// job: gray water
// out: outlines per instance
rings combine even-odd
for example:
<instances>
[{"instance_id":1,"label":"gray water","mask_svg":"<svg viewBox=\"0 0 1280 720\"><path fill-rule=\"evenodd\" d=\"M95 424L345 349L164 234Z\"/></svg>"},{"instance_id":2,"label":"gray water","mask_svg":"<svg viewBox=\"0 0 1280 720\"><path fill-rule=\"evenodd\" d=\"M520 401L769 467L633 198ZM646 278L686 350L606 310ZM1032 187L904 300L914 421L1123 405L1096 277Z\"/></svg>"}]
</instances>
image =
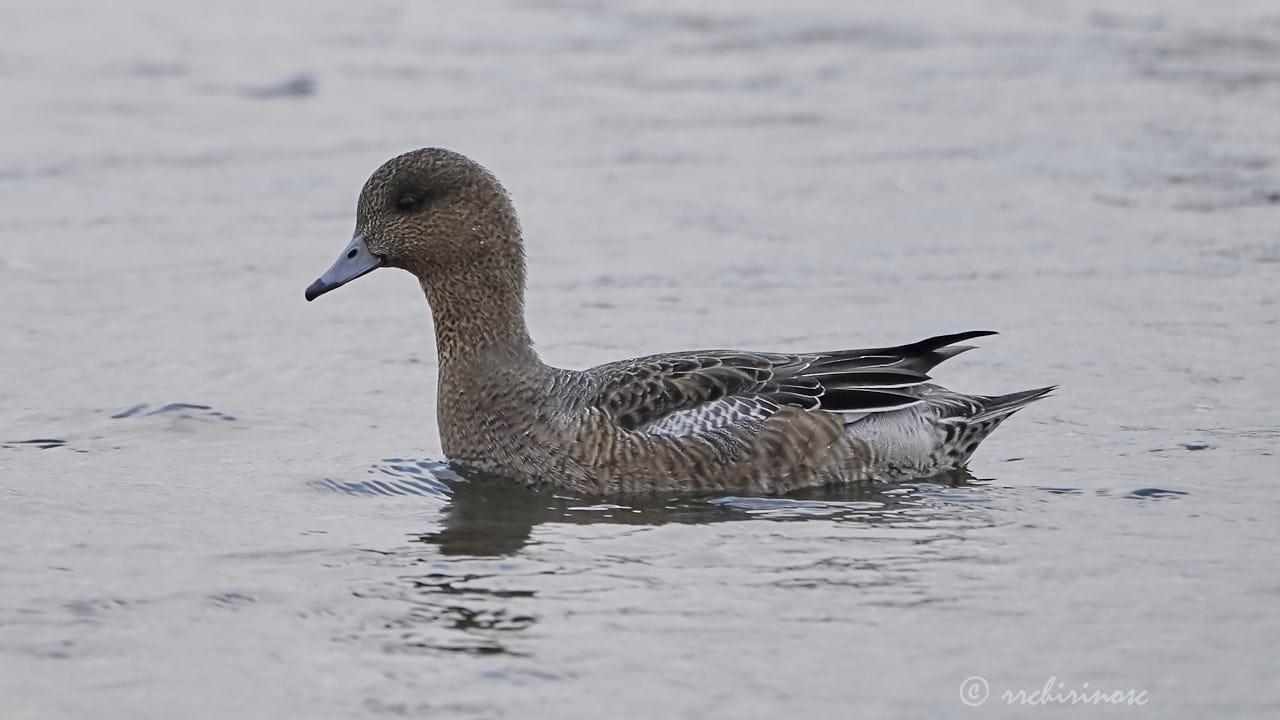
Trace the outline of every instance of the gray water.
<instances>
[{"instance_id":1,"label":"gray water","mask_svg":"<svg viewBox=\"0 0 1280 720\"><path fill-rule=\"evenodd\" d=\"M202 8L163 1L0 3L0 718L484 718L1259 717L1280 715L1277 441L1280 437L1280 9L1273 3L995 1L590 3L237 2ZM953 388L993 394L1058 382L1059 394L1016 415L980 448L966 475L787 499L679 497L605 503L447 479L434 425L435 365L429 314L410 275L383 270L309 306L301 292L349 240L356 193L385 158L425 144L456 148L487 165L509 186L524 220L530 264L529 323L545 360L574 368L659 351L704 347L801 350L880 345L976 328L1003 332L937 372ZM1097 706L1028 695L1049 683L1054 692L1126 691L1145 705Z\"/></svg>"}]
</instances>

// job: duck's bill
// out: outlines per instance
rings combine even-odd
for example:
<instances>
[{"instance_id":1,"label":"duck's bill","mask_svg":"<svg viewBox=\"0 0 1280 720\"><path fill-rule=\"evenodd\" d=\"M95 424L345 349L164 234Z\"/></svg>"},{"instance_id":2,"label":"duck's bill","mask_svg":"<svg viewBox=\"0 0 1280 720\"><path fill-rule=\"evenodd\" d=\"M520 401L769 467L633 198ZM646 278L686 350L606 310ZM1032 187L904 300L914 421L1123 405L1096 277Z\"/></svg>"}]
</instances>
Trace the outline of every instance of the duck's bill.
<instances>
[{"instance_id":1,"label":"duck's bill","mask_svg":"<svg viewBox=\"0 0 1280 720\"><path fill-rule=\"evenodd\" d=\"M376 269L383 264L383 258L370 251L362 235L356 234L333 265L305 290L306 301L311 301L323 294L339 287Z\"/></svg>"}]
</instances>

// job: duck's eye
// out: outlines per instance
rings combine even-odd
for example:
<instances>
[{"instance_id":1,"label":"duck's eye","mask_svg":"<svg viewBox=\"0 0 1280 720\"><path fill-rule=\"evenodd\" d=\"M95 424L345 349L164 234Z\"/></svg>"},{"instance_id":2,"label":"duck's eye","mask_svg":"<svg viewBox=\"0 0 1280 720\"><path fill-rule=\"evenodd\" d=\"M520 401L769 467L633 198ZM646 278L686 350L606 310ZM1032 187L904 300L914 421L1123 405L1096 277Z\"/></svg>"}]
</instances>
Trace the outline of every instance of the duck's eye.
<instances>
[{"instance_id":1,"label":"duck's eye","mask_svg":"<svg viewBox=\"0 0 1280 720\"><path fill-rule=\"evenodd\" d=\"M423 201L420 195L413 193L406 193L399 196L395 203L396 209L400 212L412 212L420 208Z\"/></svg>"}]
</instances>

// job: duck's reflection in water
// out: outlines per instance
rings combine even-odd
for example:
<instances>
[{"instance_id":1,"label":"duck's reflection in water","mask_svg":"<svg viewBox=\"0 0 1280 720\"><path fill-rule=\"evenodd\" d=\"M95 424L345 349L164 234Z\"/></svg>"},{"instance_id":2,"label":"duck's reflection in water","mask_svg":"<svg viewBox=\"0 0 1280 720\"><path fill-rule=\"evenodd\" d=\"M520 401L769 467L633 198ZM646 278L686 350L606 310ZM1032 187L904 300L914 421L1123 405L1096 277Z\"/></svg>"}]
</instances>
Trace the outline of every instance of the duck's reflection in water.
<instances>
[{"instance_id":1,"label":"duck's reflection in water","mask_svg":"<svg viewBox=\"0 0 1280 720\"><path fill-rule=\"evenodd\" d=\"M890 485L867 485L809 489L778 497L747 497L719 495L650 495L604 500L579 497L515 486L507 479L454 467L449 489L450 500L441 528L421 534L416 540L438 546L442 554L452 556L503 556L516 554L529 543L534 528L545 523L655 525L672 523L701 524L763 518L782 520L842 517L872 522L896 516L898 510L932 500L970 501L972 494L954 492L975 480L967 471L952 471L920 481Z\"/></svg>"},{"instance_id":2,"label":"duck's reflection in water","mask_svg":"<svg viewBox=\"0 0 1280 720\"><path fill-rule=\"evenodd\" d=\"M408 502L447 497L442 517L401 547L371 552L373 566L394 569L394 579L380 573L355 589L357 596L399 604L402 610L380 613L354 634L395 654L529 655L536 643L527 631L538 624L549 607L568 607L594 592L612 592L619 563L634 567L682 553L686 541L653 536L623 552L615 545L603 553L575 539L567 525L612 524L623 526L693 525L764 519L772 521L824 520L861 525L876 536L914 538L951 535L956 528L990 524L973 502L987 499L988 490L969 486L974 478L963 471L904 484L816 489L781 497L697 496L646 496L604 501L522 488L505 479L451 467L439 461L396 460L374 464L365 480L353 482L322 481L325 488L356 495L406 496ZM837 568L813 569L805 563L826 562L796 554L797 573L851 573L868 582L883 584L887 562L883 557L848 558ZM745 577L795 574L749 562ZM599 536L604 545L625 540L614 532ZM533 542L550 552L525 551ZM683 577L677 561L670 578ZM883 553L883 547L871 546L873 554Z\"/></svg>"}]
</instances>

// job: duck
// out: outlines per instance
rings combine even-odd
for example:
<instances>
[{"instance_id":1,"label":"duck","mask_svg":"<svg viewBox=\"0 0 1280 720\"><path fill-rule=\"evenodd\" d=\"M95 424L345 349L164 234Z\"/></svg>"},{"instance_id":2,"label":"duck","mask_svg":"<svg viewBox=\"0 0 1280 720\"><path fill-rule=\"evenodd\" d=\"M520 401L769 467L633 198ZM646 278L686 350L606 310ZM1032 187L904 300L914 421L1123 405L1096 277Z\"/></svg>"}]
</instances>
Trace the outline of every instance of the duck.
<instances>
[{"instance_id":1,"label":"duck","mask_svg":"<svg viewBox=\"0 0 1280 720\"><path fill-rule=\"evenodd\" d=\"M437 417L441 446L452 466L500 476L521 485L591 496L667 493L738 493L775 495L827 485L903 481L964 468L980 443L1008 417L1056 389L1052 386L994 396L963 394L930 382L930 370L972 347L963 342L996 333L973 331L937 336L904 345L814 352L699 350L656 354L578 370L550 367L536 353L525 320L526 262L521 228L511 197L493 173L466 156L441 148L422 148L392 158L372 173L359 194L354 235L334 264L304 291L308 302L382 267L403 269L417 277L432 314L438 360Z\"/></svg>"}]
</instances>

